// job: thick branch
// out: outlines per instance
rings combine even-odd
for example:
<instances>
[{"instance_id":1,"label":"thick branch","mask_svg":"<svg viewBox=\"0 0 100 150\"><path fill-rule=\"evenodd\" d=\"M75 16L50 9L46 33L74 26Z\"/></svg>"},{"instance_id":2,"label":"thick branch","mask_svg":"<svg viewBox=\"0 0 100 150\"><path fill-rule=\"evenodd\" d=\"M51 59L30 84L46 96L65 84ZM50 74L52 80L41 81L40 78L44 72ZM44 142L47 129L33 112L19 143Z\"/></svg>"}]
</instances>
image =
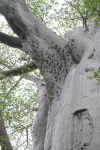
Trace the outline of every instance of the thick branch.
<instances>
[{"instance_id":1,"label":"thick branch","mask_svg":"<svg viewBox=\"0 0 100 150\"><path fill-rule=\"evenodd\" d=\"M36 17L32 15L24 0L23 1L17 0L10 1L8 0L5 1L1 0L0 7L0 11L4 16L8 22L13 31L19 36L22 42L23 50L25 53L30 55L31 59L33 59L35 63L39 69L44 78L44 80L46 84L50 99L52 100L54 96L54 93L58 93L58 98L59 96L61 91L61 87L62 87L66 76L68 72L72 65L76 63L71 53L71 51L68 47L67 42L62 38L50 30L39 21ZM58 85L58 90L57 88Z\"/></svg>"},{"instance_id":2,"label":"thick branch","mask_svg":"<svg viewBox=\"0 0 100 150\"><path fill-rule=\"evenodd\" d=\"M32 61L28 63L23 66L16 68L11 70L3 71L0 76L0 80L4 79L4 78L12 76L16 76L24 74L29 72L35 69L37 69L37 67L33 61Z\"/></svg>"},{"instance_id":3,"label":"thick branch","mask_svg":"<svg viewBox=\"0 0 100 150\"><path fill-rule=\"evenodd\" d=\"M13 150L13 148L10 141L7 133L6 128L4 124L4 119L2 117L2 113L0 109L0 144L2 148L2 150Z\"/></svg>"},{"instance_id":4,"label":"thick branch","mask_svg":"<svg viewBox=\"0 0 100 150\"><path fill-rule=\"evenodd\" d=\"M41 85L45 85L45 83L39 78L33 75L31 75L28 74L24 76L28 79L26 80L29 80L35 83L38 89L39 89Z\"/></svg>"},{"instance_id":5,"label":"thick branch","mask_svg":"<svg viewBox=\"0 0 100 150\"><path fill-rule=\"evenodd\" d=\"M14 37L1 32L0 33L0 41L5 44L9 46L14 48L18 48L21 49L22 48L22 44L20 38Z\"/></svg>"}]
</instances>

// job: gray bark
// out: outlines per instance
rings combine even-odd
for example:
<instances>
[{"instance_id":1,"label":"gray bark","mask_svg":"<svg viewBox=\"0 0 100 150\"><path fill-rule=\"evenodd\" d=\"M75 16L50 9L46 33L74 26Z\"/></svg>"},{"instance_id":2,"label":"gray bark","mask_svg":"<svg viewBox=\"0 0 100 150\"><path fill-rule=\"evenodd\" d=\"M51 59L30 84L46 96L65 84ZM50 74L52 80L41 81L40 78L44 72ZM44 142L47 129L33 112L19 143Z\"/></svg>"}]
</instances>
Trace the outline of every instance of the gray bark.
<instances>
[{"instance_id":1,"label":"gray bark","mask_svg":"<svg viewBox=\"0 0 100 150\"><path fill-rule=\"evenodd\" d=\"M2 116L2 112L0 109L0 143L2 150L13 150L13 148L9 139L9 137L7 133L6 128L4 124L4 120Z\"/></svg>"},{"instance_id":2,"label":"gray bark","mask_svg":"<svg viewBox=\"0 0 100 150\"><path fill-rule=\"evenodd\" d=\"M5 78L14 76L23 75L27 73L36 69L37 69L37 67L33 61L29 61L31 62L25 64L25 65L18 67L17 67L13 69L8 70L1 72L0 76L0 80L5 79Z\"/></svg>"},{"instance_id":3,"label":"gray bark","mask_svg":"<svg viewBox=\"0 0 100 150\"><path fill-rule=\"evenodd\" d=\"M32 132L32 141L33 139L32 148L34 150L43 150L44 148L45 139L47 126L48 109L49 108L48 97L45 84L43 81L36 77L32 75L27 75L27 79L30 80L36 84L37 88L37 97L39 105L39 109L38 110L33 123Z\"/></svg>"},{"instance_id":4,"label":"gray bark","mask_svg":"<svg viewBox=\"0 0 100 150\"><path fill-rule=\"evenodd\" d=\"M11 47L16 48L17 48L21 49L22 47L22 45L20 39L16 37L10 36L4 33L0 32L0 42L6 44Z\"/></svg>"},{"instance_id":5,"label":"gray bark","mask_svg":"<svg viewBox=\"0 0 100 150\"><path fill-rule=\"evenodd\" d=\"M35 120L33 128L33 150L90 150L100 150L100 120L100 107L99 109L100 101L99 99L100 95L100 90L97 86L96 80L86 80L87 76L92 75L92 72L86 72L86 69L90 69L92 67L98 68L100 64L100 41L99 43L100 35L100 28L95 35L91 35L87 32L80 28L71 31L66 35L64 39L60 37L51 31L38 21L30 12L26 5L24 0L20 1L21 0L1 0L0 7L0 11L5 17L13 31L17 34L21 42L22 46L22 50L26 53L31 57L43 76L46 85L41 88L42 84L39 84L39 94L38 98L40 103L40 107Z\"/></svg>"},{"instance_id":6,"label":"gray bark","mask_svg":"<svg viewBox=\"0 0 100 150\"><path fill-rule=\"evenodd\" d=\"M94 68L98 68L100 65L100 41L99 43L100 35L100 29L99 29L95 36L89 41L85 49L85 52L79 64L71 68L66 78L62 91L61 95L61 99L57 105L56 108L53 102L53 107L57 109L53 112L53 116L55 112L55 121L52 131L53 135L52 136L51 148L48 146L50 146L48 142L49 136L48 138L45 147L45 149L59 150L61 149L66 150L82 150L80 149L89 150L95 150L93 149L99 150L100 148L100 142L99 144L100 137L99 133L100 127L99 125L100 123L99 119L100 115L100 107L99 109L100 101L99 99L100 95L100 86L97 86L97 83L95 79L91 81L92 80L86 80L87 76L93 75L94 74L90 72L86 72L86 69ZM81 47L82 46L80 42L80 49ZM80 39L78 35L79 41L80 41L81 36ZM50 130L50 126L49 129L47 130Z\"/></svg>"}]
</instances>

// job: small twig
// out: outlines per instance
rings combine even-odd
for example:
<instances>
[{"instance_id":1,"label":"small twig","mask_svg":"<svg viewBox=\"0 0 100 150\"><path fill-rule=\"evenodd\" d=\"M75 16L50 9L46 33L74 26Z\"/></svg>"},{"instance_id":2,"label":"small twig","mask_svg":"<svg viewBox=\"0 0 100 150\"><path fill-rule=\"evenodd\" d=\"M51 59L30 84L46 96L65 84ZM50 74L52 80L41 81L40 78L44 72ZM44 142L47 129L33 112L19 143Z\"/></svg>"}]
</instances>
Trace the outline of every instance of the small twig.
<instances>
[{"instance_id":1,"label":"small twig","mask_svg":"<svg viewBox=\"0 0 100 150\"><path fill-rule=\"evenodd\" d=\"M65 0L64 1L71 6L77 11L78 11L78 12L80 15L83 20L83 17L81 13L78 9L79 8L77 8L70 3L69 1Z\"/></svg>"},{"instance_id":2,"label":"small twig","mask_svg":"<svg viewBox=\"0 0 100 150\"><path fill-rule=\"evenodd\" d=\"M81 1L84 5L84 1L82 0Z\"/></svg>"},{"instance_id":3,"label":"small twig","mask_svg":"<svg viewBox=\"0 0 100 150\"><path fill-rule=\"evenodd\" d=\"M18 144L22 136L22 131L20 134L20 137L18 138L16 143Z\"/></svg>"},{"instance_id":4,"label":"small twig","mask_svg":"<svg viewBox=\"0 0 100 150\"><path fill-rule=\"evenodd\" d=\"M78 18L73 18L67 19L70 21L71 20L75 20L76 19L81 20L81 17L76 17Z\"/></svg>"},{"instance_id":5,"label":"small twig","mask_svg":"<svg viewBox=\"0 0 100 150\"><path fill-rule=\"evenodd\" d=\"M20 77L20 78L15 84L8 92L5 97L6 100L7 97L10 93L19 83L23 78L23 76Z\"/></svg>"},{"instance_id":6,"label":"small twig","mask_svg":"<svg viewBox=\"0 0 100 150\"><path fill-rule=\"evenodd\" d=\"M14 149L17 150L18 148L19 147L25 143L26 141L26 140L23 142Z\"/></svg>"},{"instance_id":7,"label":"small twig","mask_svg":"<svg viewBox=\"0 0 100 150\"><path fill-rule=\"evenodd\" d=\"M7 65L6 62L5 64L3 60L0 60L0 64L1 64L6 67L10 69L12 69L12 67Z\"/></svg>"}]
</instances>

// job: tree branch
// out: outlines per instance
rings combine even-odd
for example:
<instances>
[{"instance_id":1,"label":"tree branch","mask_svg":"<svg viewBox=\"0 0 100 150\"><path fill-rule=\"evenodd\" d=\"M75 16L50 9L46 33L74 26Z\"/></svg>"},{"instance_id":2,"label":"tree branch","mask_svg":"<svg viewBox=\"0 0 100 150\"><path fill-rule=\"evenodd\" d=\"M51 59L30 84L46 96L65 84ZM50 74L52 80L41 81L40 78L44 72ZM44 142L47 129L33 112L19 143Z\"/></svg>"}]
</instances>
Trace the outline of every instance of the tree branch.
<instances>
[{"instance_id":1,"label":"tree branch","mask_svg":"<svg viewBox=\"0 0 100 150\"><path fill-rule=\"evenodd\" d=\"M1 80L7 77L9 77L21 75L29 72L35 69L37 69L37 67L33 61L32 61L28 63L23 66L19 67L14 69L8 70L1 72L0 79Z\"/></svg>"},{"instance_id":2,"label":"tree branch","mask_svg":"<svg viewBox=\"0 0 100 150\"><path fill-rule=\"evenodd\" d=\"M19 80L15 83L13 87L11 87L11 88L6 95L5 100L7 97L10 93L19 83L23 78L23 76L21 76Z\"/></svg>"},{"instance_id":3,"label":"tree branch","mask_svg":"<svg viewBox=\"0 0 100 150\"><path fill-rule=\"evenodd\" d=\"M97 11L100 15L100 11L96 10L96 13Z\"/></svg>"},{"instance_id":4,"label":"tree branch","mask_svg":"<svg viewBox=\"0 0 100 150\"><path fill-rule=\"evenodd\" d=\"M77 9L79 8L77 8L70 3L69 1L65 0L65 2L75 9L77 12L78 10L78 12L80 15L83 20L83 16L82 13Z\"/></svg>"},{"instance_id":5,"label":"tree branch","mask_svg":"<svg viewBox=\"0 0 100 150\"><path fill-rule=\"evenodd\" d=\"M2 43L14 48L18 48L21 49L22 48L22 44L20 38L14 37L1 32L0 33L0 40Z\"/></svg>"},{"instance_id":6,"label":"tree branch","mask_svg":"<svg viewBox=\"0 0 100 150\"><path fill-rule=\"evenodd\" d=\"M2 117L2 113L0 109L0 144L2 148L2 150L13 150L13 148L10 141L7 133L6 128L4 124L4 119Z\"/></svg>"},{"instance_id":7,"label":"tree branch","mask_svg":"<svg viewBox=\"0 0 100 150\"><path fill-rule=\"evenodd\" d=\"M56 89L58 94L58 98L59 96L61 91L61 87L62 87L65 80L65 78L68 72L72 65L76 63L67 44L67 42L62 38L49 29L45 26L34 16L32 14L27 6L25 2L25 0L22 1L18 0L8 1L10 0L3 1L5 0L1 0L0 7L0 12L6 19L12 29L19 37L21 39L23 48L22 49L26 54L30 55L31 59L33 59L35 63L39 69L44 78L46 84L47 90L49 94L49 97L52 101L54 94L54 93ZM59 92L56 87L58 86L59 88ZM52 93L51 91L52 88Z\"/></svg>"},{"instance_id":8,"label":"tree branch","mask_svg":"<svg viewBox=\"0 0 100 150\"><path fill-rule=\"evenodd\" d=\"M5 67L10 68L8 69L12 69L12 67L7 63L9 62L5 62L2 58L2 61L0 58L0 64L1 64Z\"/></svg>"},{"instance_id":9,"label":"tree branch","mask_svg":"<svg viewBox=\"0 0 100 150\"><path fill-rule=\"evenodd\" d=\"M38 89L41 85L45 85L45 83L39 78L33 75L30 75L29 74L25 75L25 77L26 79L31 81L35 83Z\"/></svg>"}]
</instances>

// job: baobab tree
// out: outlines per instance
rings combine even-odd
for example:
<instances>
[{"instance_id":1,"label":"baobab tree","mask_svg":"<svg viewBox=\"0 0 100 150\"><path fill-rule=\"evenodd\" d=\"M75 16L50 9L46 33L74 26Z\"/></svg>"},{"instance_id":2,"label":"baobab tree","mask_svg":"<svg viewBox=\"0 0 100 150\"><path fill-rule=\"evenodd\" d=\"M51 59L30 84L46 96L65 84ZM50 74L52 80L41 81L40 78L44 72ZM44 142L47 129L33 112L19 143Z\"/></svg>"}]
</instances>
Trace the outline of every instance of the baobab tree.
<instances>
[{"instance_id":1,"label":"baobab tree","mask_svg":"<svg viewBox=\"0 0 100 150\"><path fill-rule=\"evenodd\" d=\"M100 29L98 28L95 34L91 34L85 29L81 27L71 31L62 38L49 29L44 25L35 17L31 13L28 8L24 0L20 1L21 0L1 0L0 7L0 12L6 19L9 25L13 31L18 37L10 36L4 33L0 32L0 41L8 46L18 48L23 51L30 56L32 60L31 65L27 64L28 68L34 69L38 68L44 79L44 83L36 79L33 79L36 83L39 90L38 94L38 98L40 107L37 113L37 115L33 124L33 129L32 133L33 141L32 146L33 144L32 150L79 150L83 149L94 150L94 149L99 150L100 146L99 139L100 141L100 127L99 123L100 113L100 107L99 109L100 101L99 99L100 95L100 90L97 86L96 80L90 81L91 80L86 80L87 76L91 76L93 73L86 71L89 69L94 68L98 68L100 65L99 55L100 45L99 38L100 40ZM19 68L2 72L0 77L1 79L6 76L21 74L23 69ZM6 145L6 149L8 148L9 150L13 149L9 141ZM27 76L27 78L32 80L33 76ZM87 28L86 22L85 24L86 28ZM27 69L24 71L27 72Z\"/></svg>"}]
</instances>

